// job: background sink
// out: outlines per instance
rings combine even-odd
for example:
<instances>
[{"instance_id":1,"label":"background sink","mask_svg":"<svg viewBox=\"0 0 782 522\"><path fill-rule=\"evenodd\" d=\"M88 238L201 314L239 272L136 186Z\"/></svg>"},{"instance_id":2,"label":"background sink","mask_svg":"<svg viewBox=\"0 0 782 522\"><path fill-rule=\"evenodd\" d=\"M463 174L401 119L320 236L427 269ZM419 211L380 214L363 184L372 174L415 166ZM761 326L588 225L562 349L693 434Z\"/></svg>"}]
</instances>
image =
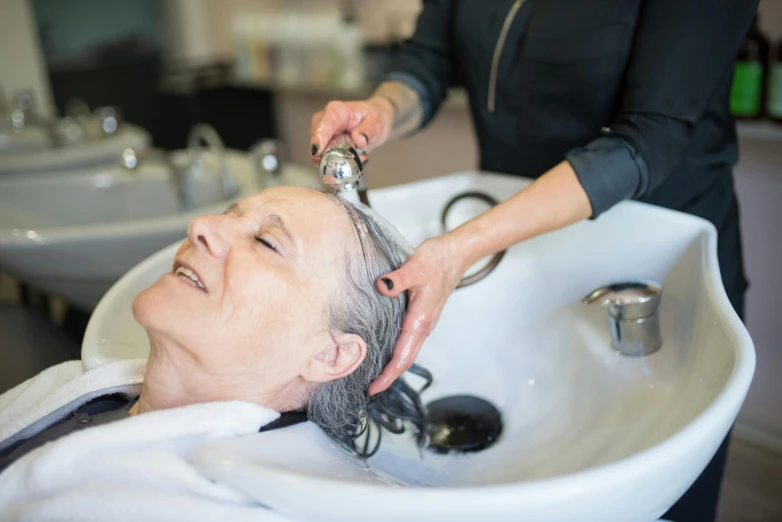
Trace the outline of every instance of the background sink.
<instances>
[{"instance_id":1,"label":"background sink","mask_svg":"<svg viewBox=\"0 0 782 522\"><path fill-rule=\"evenodd\" d=\"M150 134L142 128L128 123L123 123L116 133L101 139L60 147L50 147L35 151L23 150L18 152L8 151L0 151L0 179L7 175L22 174L27 175L46 172L59 172L65 170L98 166L114 163L123 149L128 148L139 150L149 146L151 142Z\"/></svg>"},{"instance_id":2,"label":"background sink","mask_svg":"<svg viewBox=\"0 0 782 522\"><path fill-rule=\"evenodd\" d=\"M497 444L482 452L464 456L420 455L407 435L385 436L381 452L364 464L345 457L321 432L309 424L215 444L193 457L194 464L211 476L298 520L365 520L369 512L377 520L425 519L429 520L622 521L654 521L684 493L707 464L731 426L749 387L755 363L752 341L728 302L718 274L715 230L705 220L635 202L625 202L601 217L528 241L509 250L499 267L484 281L454 293L417 361L434 373L435 383L424 395L426 402L445 395L469 393L488 399L502 411L506 428ZM527 183L515 177L466 173L370 192L372 207L391 220L413 244L440 232L439 214L449 198L466 190L483 191L503 200ZM135 294L168 270L177 245L172 245L135 267L110 290L93 314L81 351L87 368L120 358L145 357L149 350L145 334L132 318L129 306ZM607 315L604 309L583 307L579 300L592 290L611 282L632 279L657 280L664 286L660 309L663 346L659 352L639 359L620 355L611 350Z\"/></svg>"},{"instance_id":3,"label":"background sink","mask_svg":"<svg viewBox=\"0 0 782 522\"><path fill-rule=\"evenodd\" d=\"M63 227L69 227L156 217L179 212L179 203L169 170L161 164L151 164L132 171L118 166L77 172L72 174L41 178L32 175L27 179L0 180L0 226L4 229L34 230Z\"/></svg>"},{"instance_id":4,"label":"background sink","mask_svg":"<svg viewBox=\"0 0 782 522\"><path fill-rule=\"evenodd\" d=\"M84 311L91 311L111 285L123 274L143 259L169 244L185 237L189 221L198 215L223 212L231 202L257 192L260 188L253 161L246 153L227 151L228 170L239 187L239 193L230 200L222 197L217 176L194 176L188 185L190 194L196 194L201 204L188 212L181 211L177 190L167 168L157 163L145 163L135 170L111 167L44 175L0 177L0 267L37 288L60 296ZM283 180L312 185L318 182L314 166L310 169L289 165L283 172ZM189 157L187 151L173 152L172 160L176 165L184 164Z\"/></svg>"}]
</instances>

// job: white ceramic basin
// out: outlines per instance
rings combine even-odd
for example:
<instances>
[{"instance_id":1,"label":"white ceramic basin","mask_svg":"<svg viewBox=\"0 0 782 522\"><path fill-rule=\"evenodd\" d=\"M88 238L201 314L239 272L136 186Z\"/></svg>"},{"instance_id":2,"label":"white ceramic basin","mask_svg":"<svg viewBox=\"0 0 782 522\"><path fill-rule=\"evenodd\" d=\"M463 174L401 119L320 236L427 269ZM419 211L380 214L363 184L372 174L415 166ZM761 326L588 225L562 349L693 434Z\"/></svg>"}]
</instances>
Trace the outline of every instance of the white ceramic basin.
<instances>
[{"instance_id":1,"label":"white ceramic basin","mask_svg":"<svg viewBox=\"0 0 782 522\"><path fill-rule=\"evenodd\" d=\"M17 174L27 174L49 172L53 172L111 164L117 161L122 150L126 148L140 150L149 146L151 142L151 136L146 130L133 124L123 123L116 133L101 139L62 147L51 147L43 148L30 145L18 146L19 151L8 150L0 152L0 176ZM24 139L25 143L31 139Z\"/></svg>"},{"instance_id":2,"label":"white ceramic basin","mask_svg":"<svg viewBox=\"0 0 782 522\"><path fill-rule=\"evenodd\" d=\"M190 212L181 212L177 191L165 167L158 164L143 164L138 169L130 171L121 167L96 168L53 175L0 177L0 267L40 289L61 296L84 311L91 311L112 284L138 262L172 242L185 237L188 222L197 215L223 212L231 200L223 200L217 177L196 179L189 185L190 193L198 195L201 204ZM241 188L237 198L243 198L260 190L254 164L247 154L230 150L228 154L229 170ZM282 179L311 185L317 183L316 169L288 166ZM186 163L187 151L177 151L172 158L176 164Z\"/></svg>"},{"instance_id":3,"label":"white ceramic basin","mask_svg":"<svg viewBox=\"0 0 782 522\"><path fill-rule=\"evenodd\" d=\"M468 456L419 455L407 435L385 436L381 452L365 464L346 457L311 423L216 444L193 456L193 463L212 477L297 520L407 520L567 522L652 521L661 516L688 488L708 463L736 417L754 373L755 357L751 339L731 307L719 279L715 228L699 218L627 201L593 222L584 222L512 248L489 278L454 293L417 361L433 372L436 383L423 395L427 402L440 396L467 393L487 398L503 412L504 431L496 445ZM132 318L129 306L135 294L168 270L177 245L171 245L134 268L108 292L91 317L81 352L87 368L120 358L143 357L149 352L145 334ZM519 178L468 173L374 191L369 195L375 209L395 223L413 244L440 232L439 215L447 199L462 191L479 189L503 200L527 183ZM592 290L611 282L634 279L657 280L664 287L661 308L662 350L647 357L626 357L612 351L606 310L581 306L580 299Z\"/></svg>"},{"instance_id":4,"label":"white ceramic basin","mask_svg":"<svg viewBox=\"0 0 782 522\"><path fill-rule=\"evenodd\" d=\"M16 132L5 130L0 130L0 157L7 154L30 153L37 152L50 147L52 142L50 134L42 127L31 126L26 128L21 132Z\"/></svg>"}]
</instances>

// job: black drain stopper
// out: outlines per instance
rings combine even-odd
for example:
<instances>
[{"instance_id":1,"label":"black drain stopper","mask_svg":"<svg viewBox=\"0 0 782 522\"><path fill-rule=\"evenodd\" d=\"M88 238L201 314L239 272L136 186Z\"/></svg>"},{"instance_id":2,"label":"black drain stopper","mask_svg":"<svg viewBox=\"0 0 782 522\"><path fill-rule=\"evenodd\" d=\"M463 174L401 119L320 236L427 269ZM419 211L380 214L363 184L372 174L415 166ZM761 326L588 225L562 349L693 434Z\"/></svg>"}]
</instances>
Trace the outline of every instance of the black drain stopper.
<instances>
[{"instance_id":1,"label":"black drain stopper","mask_svg":"<svg viewBox=\"0 0 782 522\"><path fill-rule=\"evenodd\" d=\"M486 400L471 395L456 395L442 398L427 404L427 414L429 425L428 432L430 440L428 448L438 453L453 453L476 452L488 448L496 442L502 431L502 420L500 411Z\"/></svg>"}]
</instances>

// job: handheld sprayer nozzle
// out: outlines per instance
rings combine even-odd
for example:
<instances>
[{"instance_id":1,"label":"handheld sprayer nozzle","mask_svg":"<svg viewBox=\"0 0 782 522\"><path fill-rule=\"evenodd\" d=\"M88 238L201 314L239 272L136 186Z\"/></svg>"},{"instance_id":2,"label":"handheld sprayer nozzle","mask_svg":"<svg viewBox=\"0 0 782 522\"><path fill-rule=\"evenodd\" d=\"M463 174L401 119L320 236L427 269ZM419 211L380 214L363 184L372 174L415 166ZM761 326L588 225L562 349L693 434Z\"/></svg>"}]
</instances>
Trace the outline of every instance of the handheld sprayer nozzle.
<instances>
[{"instance_id":1,"label":"handheld sprayer nozzle","mask_svg":"<svg viewBox=\"0 0 782 522\"><path fill-rule=\"evenodd\" d=\"M327 149L320 158L319 171L323 183L341 191L350 191L356 189L361 189L363 184L363 166L358 153L349 143L345 142Z\"/></svg>"}]
</instances>

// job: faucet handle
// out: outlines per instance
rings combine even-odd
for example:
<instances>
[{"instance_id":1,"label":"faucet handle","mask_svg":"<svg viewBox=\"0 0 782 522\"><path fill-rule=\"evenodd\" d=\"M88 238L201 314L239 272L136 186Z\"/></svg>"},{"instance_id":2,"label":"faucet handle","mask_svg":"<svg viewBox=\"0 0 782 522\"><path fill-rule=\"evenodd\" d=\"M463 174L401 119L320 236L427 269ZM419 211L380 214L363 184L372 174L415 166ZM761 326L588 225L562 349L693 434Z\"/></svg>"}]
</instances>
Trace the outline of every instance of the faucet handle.
<instances>
[{"instance_id":1,"label":"faucet handle","mask_svg":"<svg viewBox=\"0 0 782 522\"><path fill-rule=\"evenodd\" d=\"M109 136L117 133L122 123L121 113L116 107L110 106L102 106L97 108L93 111L95 122L98 128L98 134L104 136Z\"/></svg>"},{"instance_id":2,"label":"faucet handle","mask_svg":"<svg viewBox=\"0 0 782 522\"><path fill-rule=\"evenodd\" d=\"M599 288L585 297L582 301L587 305L595 303L608 307L608 312L617 319L632 321L653 315L659 306L662 293L662 287L656 283L645 281L625 281L619 283L615 283Z\"/></svg>"},{"instance_id":3,"label":"faucet handle","mask_svg":"<svg viewBox=\"0 0 782 522\"><path fill-rule=\"evenodd\" d=\"M236 181L229 171L229 166L226 149L222 140L217 132L211 125L204 123L198 123L192 127L188 135L187 144L189 155L189 165L186 170L185 176L194 170L207 168L204 162L204 152L212 154L218 165L218 175L221 181L223 196L227 199L235 197L239 192L239 187ZM206 150L200 147L201 142L206 143Z\"/></svg>"},{"instance_id":4,"label":"faucet handle","mask_svg":"<svg viewBox=\"0 0 782 522\"><path fill-rule=\"evenodd\" d=\"M251 147L249 151L255 163L256 174L262 187L266 187L278 184L285 163L287 158L287 152L283 142L279 140L271 139L263 139Z\"/></svg>"},{"instance_id":5,"label":"faucet handle","mask_svg":"<svg viewBox=\"0 0 782 522\"><path fill-rule=\"evenodd\" d=\"M639 282L619 282L598 289L588 295L583 299L583 303L587 305L597 303L608 307L612 346L618 351L626 355L637 356L649 355L660 349L662 343L660 334L659 319L657 312L663 287L655 283L638 281Z\"/></svg>"},{"instance_id":6,"label":"faucet handle","mask_svg":"<svg viewBox=\"0 0 782 522\"><path fill-rule=\"evenodd\" d=\"M622 320L638 320L653 315L658 309L662 291L662 287L654 282L620 282L611 284L598 289L583 298L582 302L586 305L597 303L608 308L610 313L614 318Z\"/></svg>"}]
</instances>

